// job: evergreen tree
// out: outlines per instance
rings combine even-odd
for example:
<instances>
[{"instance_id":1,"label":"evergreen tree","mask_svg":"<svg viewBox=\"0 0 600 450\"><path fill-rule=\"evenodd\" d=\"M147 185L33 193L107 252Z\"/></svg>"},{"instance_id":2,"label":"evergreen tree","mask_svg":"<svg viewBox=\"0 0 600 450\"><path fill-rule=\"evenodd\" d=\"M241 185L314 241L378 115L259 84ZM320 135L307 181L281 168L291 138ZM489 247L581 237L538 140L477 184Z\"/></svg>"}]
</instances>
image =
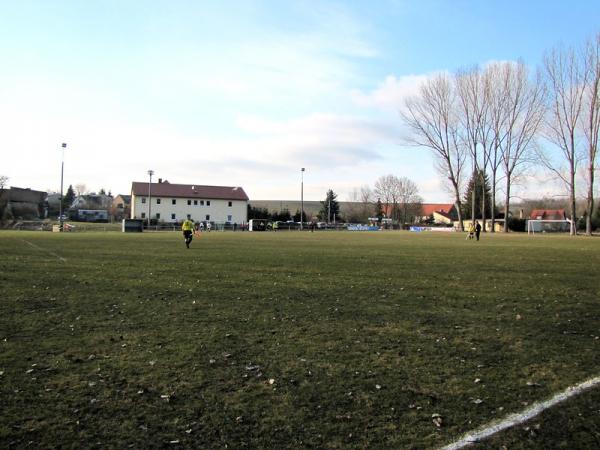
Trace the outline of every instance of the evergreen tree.
<instances>
[{"instance_id":1,"label":"evergreen tree","mask_svg":"<svg viewBox=\"0 0 600 450\"><path fill-rule=\"evenodd\" d=\"M280 221L285 222L290 220L291 216L288 209L284 209L280 211L279 212L275 211L270 215L271 220L276 221Z\"/></svg>"},{"instance_id":2,"label":"evergreen tree","mask_svg":"<svg viewBox=\"0 0 600 450\"><path fill-rule=\"evenodd\" d=\"M339 204L337 200L337 193L336 195L332 189L327 191L325 200L321 202L321 209L319 212L318 216L320 220L329 222L335 219L339 219L340 215L339 213L340 209Z\"/></svg>"},{"instance_id":3,"label":"evergreen tree","mask_svg":"<svg viewBox=\"0 0 600 450\"><path fill-rule=\"evenodd\" d=\"M266 208L261 208L253 207L249 204L248 203L247 210L248 220L255 219L267 219L271 216Z\"/></svg>"},{"instance_id":4,"label":"evergreen tree","mask_svg":"<svg viewBox=\"0 0 600 450\"><path fill-rule=\"evenodd\" d=\"M294 215L293 214L292 220L296 222L300 222L301 220L301 211L298 209ZM303 211L302 214L302 219L304 222L308 222L309 220L309 218L307 216L306 211Z\"/></svg>"},{"instance_id":5,"label":"evergreen tree","mask_svg":"<svg viewBox=\"0 0 600 450\"><path fill-rule=\"evenodd\" d=\"M62 204L63 214L70 208L73 203L75 199L75 192L72 185L69 185L69 186L66 193L63 198Z\"/></svg>"},{"instance_id":6,"label":"evergreen tree","mask_svg":"<svg viewBox=\"0 0 600 450\"><path fill-rule=\"evenodd\" d=\"M482 170L478 170L480 171L474 172L467 186L463 205L463 217L471 217L471 213L473 194L475 198L475 219L483 219L482 208L483 189L485 186L485 218L492 218L491 207L491 189L488 175Z\"/></svg>"},{"instance_id":7,"label":"evergreen tree","mask_svg":"<svg viewBox=\"0 0 600 450\"><path fill-rule=\"evenodd\" d=\"M106 192L104 188L101 188L99 192L99 195L106 195Z\"/></svg>"}]
</instances>

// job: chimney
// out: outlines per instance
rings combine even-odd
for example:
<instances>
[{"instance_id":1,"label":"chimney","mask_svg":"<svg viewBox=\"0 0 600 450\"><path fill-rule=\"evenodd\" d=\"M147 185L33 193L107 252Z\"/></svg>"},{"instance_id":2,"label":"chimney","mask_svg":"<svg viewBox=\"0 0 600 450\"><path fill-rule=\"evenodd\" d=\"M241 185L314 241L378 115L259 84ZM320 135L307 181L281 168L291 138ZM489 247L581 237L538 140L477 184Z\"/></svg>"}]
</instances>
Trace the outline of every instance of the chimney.
<instances>
[{"instance_id":1,"label":"chimney","mask_svg":"<svg viewBox=\"0 0 600 450\"><path fill-rule=\"evenodd\" d=\"M158 178L158 183L161 184L162 182L162 178Z\"/></svg>"}]
</instances>

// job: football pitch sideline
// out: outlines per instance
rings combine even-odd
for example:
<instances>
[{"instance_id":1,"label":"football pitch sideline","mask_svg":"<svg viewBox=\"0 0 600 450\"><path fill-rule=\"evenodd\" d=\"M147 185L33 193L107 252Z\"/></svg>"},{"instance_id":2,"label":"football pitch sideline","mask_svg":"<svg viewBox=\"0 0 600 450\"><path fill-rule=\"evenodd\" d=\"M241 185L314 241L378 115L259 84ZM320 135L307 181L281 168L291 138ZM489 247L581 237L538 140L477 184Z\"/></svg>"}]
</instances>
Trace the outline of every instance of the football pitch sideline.
<instances>
[{"instance_id":1,"label":"football pitch sideline","mask_svg":"<svg viewBox=\"0 0 600 450\"><path fill-rule=\"evenodd\" d=\"M484 234L480 242L466 241L460 233L350 232L205 233L186 249L181 233L55 233L2 231L0 237L0 448L96 448L438 448L456 441L465 434L553 397L556 393L600 375L600 238ZM486 443L497 448L593 448L600 445L600 388L596 387L547 410L528 422L495 434Z\"/></svg>"}]
</instances>

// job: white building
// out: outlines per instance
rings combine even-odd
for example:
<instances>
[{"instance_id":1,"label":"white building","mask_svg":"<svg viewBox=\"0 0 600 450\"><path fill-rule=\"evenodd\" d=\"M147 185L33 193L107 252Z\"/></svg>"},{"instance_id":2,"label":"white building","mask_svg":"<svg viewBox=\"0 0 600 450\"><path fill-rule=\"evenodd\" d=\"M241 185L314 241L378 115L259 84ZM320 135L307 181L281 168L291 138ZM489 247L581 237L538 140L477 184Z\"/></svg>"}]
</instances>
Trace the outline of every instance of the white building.
<instances>
[{"instance_id":1,"label":"white building","mask_svg":"<svg viewBox=\"0 0 600 450\"><path fill-rule=\"evenodd\" d=\"M174 184L159 179L158 183L132 182L131 199L131 219L147 219L149 213L151 220L168 223L181 222L187 218L197 222L232 223L243 224L247 222L247 213L248 197L242 187L209 186Z\"/></svg>"}]
</instances>

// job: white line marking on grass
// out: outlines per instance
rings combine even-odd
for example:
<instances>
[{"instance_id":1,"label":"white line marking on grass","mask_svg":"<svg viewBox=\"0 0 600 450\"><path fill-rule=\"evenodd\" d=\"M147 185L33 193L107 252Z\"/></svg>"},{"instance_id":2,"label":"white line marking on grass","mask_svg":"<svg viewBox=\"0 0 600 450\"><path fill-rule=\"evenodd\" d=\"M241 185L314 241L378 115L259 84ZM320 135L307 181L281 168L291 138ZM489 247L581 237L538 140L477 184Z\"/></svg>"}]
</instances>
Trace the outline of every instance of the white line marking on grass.
<instances>
[{"instance_id":1,"label":"white line marking on grass","mask_svg":"<svg viewBox=\"0 0 600 450\"><path fill-rule=\"evenodd\" d=\"M67 262L66 258L64 258L55 253L51 251L38 246L28 241L24 240L23 241L32 247L42 251L48 253L63 262Z\"/></svg>"},{"instance_id":2,"label":"white line marking on grass","mask_svg":"<svg viewBox=\"0 0 600 450\"><path fill-rule=\"evenodd\" d=\"M508 416L500 422L492 422L478 431L468 433L459 440L444 447L440 450L456 450L478 442L508 428L521 424L533 418L545 410L553 406L600 384L600 375L579 384L568 388L562 392L555 395L547 401L536 403L530 407L519 413L515 413Z\"/></svg>"}]
</instances>

